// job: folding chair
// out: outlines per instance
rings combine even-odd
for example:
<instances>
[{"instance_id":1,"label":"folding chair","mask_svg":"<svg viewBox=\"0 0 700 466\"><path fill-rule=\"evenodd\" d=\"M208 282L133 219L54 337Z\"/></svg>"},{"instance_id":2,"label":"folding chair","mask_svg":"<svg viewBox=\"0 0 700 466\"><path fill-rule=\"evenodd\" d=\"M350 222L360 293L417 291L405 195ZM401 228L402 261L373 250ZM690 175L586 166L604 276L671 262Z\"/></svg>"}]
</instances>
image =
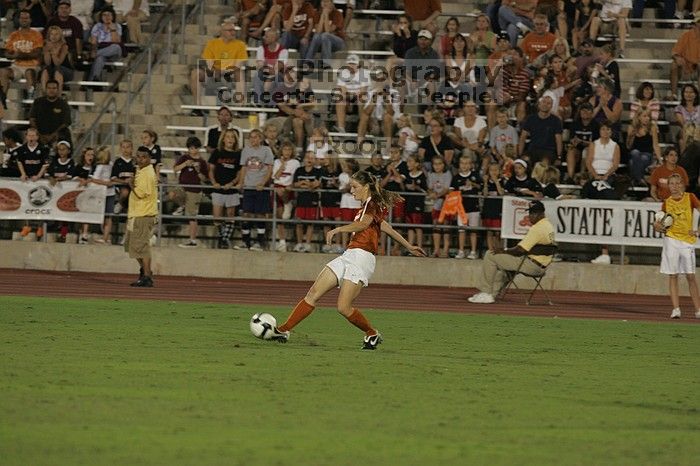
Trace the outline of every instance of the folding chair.
<instances>
[{"instance_id":1,"label":"folding chair","mask_svg":"<svg viewBox=\"0 0 700 466\"><path fill-rule=\"evenodd\" d=\"M522 259L516 271L506 271L507 279L506 284L500 292L497 299L502 299L506 295L508 290L512 287L519 290L520 289L515 282L516 277L519 275L529 278L535 282L535 286L529 291L529 295L526 304L530 306L534 293L539 289L543 292L547 299L547 303L551 306L553 303L549 295L542 285L541 282L546 275L547 268L543 268L542 275L531 275L522 271L523 264L528 260L528 255L522 257ZM529 290L523 290L526 292Z\"/></svg>"}]
</instances>

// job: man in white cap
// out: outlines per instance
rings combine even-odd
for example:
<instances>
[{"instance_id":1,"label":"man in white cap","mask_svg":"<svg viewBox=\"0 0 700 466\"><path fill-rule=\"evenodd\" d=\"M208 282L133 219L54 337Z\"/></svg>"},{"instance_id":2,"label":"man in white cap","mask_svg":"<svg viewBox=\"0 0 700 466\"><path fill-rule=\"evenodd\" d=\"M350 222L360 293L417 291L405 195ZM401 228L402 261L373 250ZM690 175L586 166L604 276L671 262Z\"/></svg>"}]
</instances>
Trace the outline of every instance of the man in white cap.
<instances>
[{"instance_id":1,"label":"man in white cap","mask_svg":"<svg viewBox=\"0 0 700 466\"><path fill-rule=\"evenodd\" d=\"M408 80L419 85L425 82L427 74L431 71L436 71L437 75L435 77L439 83L441 62L438 52L432 48L433 34L428 30L425 29L418 32L417 46L406 51L405 58L405 66Z\"/></svg>"},{"instance_id":2,"label":"man in white cap","mask_svg":"<svg viewBox=\"0 0 700 466\"><path fill-rule=\"evenodd\" d=\"M337 121L336 126L338 132L345 132L346 117L348 112L352 109L357 107L359 102L365 102L370 80L368 71L359 66L360 62L359 57L355 54L349 54L346 60L347 65L340 68L338 72L337 86L334 97Z\"/></svg>"}]
</instances>

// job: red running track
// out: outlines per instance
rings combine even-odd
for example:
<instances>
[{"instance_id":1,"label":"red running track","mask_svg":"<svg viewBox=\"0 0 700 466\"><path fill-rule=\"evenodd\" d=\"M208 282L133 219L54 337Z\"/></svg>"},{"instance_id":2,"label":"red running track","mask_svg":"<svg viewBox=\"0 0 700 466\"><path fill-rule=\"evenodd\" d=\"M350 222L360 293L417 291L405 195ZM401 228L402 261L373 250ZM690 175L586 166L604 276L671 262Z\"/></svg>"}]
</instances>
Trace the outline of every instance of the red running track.
<instances>
[{"instance_id":1,"label":"red running track","mask_svg":"<svg viewBox=\"0 0 700 466\"><path fill-rule=\"evenodd\" d=\"M59 297L113 298L246 304L261 304L292 307L306 292L311 283L295 281L247 280L161 276L155 277L155 288L134 288L127 286L136 276L109 274L0 269L0 295ZM361 293L356 302L359 308L380 309L453 312L469 314L488 314L553 317L658 321L671 322L669 297L654 296L556 291L550 293L555 305L544 305L544 295L539 291L535 296L534 305L525 305L526 295L517 292L508 294L503 301L491 305L471 304L466 300L476 289L398 285L371 285ZM686 310L681 321L700 323L700 319L694 319L690 300L681 301ZM338 293L334 290L321 301L320 306L333 307Z\"/></svg>"}]
</instances>

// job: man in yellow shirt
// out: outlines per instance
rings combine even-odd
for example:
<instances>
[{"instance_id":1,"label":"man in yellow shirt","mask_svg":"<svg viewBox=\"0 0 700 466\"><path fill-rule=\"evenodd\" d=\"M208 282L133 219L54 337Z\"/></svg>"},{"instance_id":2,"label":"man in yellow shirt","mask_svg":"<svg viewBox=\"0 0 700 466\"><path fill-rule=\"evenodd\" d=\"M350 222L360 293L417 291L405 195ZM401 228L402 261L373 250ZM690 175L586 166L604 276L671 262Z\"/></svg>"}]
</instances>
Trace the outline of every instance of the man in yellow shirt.
<instances>
[{"instance_id":1,"label":"man in yellow shirt","mask_svg":"<svg viewBox=\"0 0 700 466\"><path fill-rule=\"evenodd\" d=\"M124 247L129 256L137 260L141 268L138 280L130 285L137 287L153 287L151 264L151 251L150 242L157 219L158 210L157 205L158 194L156 173L150 162L150 152L148 148L142 146L138 148L135 160L137 165L137 170L135 176L129 179L130 189L127 228Z\"/></svg>"},{"instance_id":2,"label":"man in yellow shirt","mask_svg":"<svg viewBox=\"0 0 700 466\"><path fill-rule=\"evenodd\" d=\"M248 57L245 43L235 38L235 23L226 20L221 26L221 32L219 37L209 40L205 46L201 56L202 60L198 64L190 73L190 84L191 92L196 95L199 89L200 83L206 88L218 89L222 87L228 87L229 80L233 80L236 85L235 103L245 102L245 81L242 68ZM202 114L196 110L192 114ZM232 96L222 96L227 99Z\"/></svg>"},{"instance_id":3,"label":"man in yellow shirt","mask_svg":"<svg viewBox=\"0 0 700 466\"><path fill-rule=\"evenodd\" d=\"M484 256L482 282L480 292L469 298L468 302L483 304L495 303L495 298L507 282L507 272L519 270L527 274L535 276L544 274L546 267L551 263L553 254L556 248L554 238L554 229L552 224L545 216L545 208L543 203L539 201L532 201L529 208L529 218L531 226L527 234L515 247L500 251L490 251ZM522 256L526 256L524 262Z\"/></svg>"},{"instance_id":4,"label":"man in yellow shirt","mask_svg":"<svg viewBox=\"0 0 700 466\"><path fill-rule=\"evenodd\" d=\"M671 196L664 200L662 206L662 211L671 216L673 220L672 225L665 229L659 220L654 223L654 230L665 233L660 270L661 273L669 276L669 285L670 295L673 307L671 318L676 319L681 317L681 312L679 298L678 275L682 274L686 276L691 297L696 310L695 317L700 319L700 295L695 277L696 262L695 255L695 244L700 231L693 230L693 213L696 209L700 211L700 202L694 194L685 192L685 186L680 174L672 174L668 179L668 186Z\"/></svg>"}]
</instances>

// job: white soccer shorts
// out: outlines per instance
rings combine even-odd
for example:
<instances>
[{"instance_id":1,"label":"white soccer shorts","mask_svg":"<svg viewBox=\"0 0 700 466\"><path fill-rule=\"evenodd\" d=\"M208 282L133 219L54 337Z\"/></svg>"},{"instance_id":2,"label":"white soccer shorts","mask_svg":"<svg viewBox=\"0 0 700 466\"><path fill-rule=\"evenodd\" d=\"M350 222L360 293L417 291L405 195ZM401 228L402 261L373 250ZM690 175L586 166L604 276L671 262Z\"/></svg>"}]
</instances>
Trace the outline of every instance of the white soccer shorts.
<instances>
[{"instance_id":1,"label":"white soccer shorts","mask_svg":"<svg viewBox=\"0 0 700 466\"><path fill-rule=\"evenodd\" d=\"M695 245L666 236L663 243L662 256L660 270L662 274L672 275L681 274L694 274L696 268Z\"/></svg>"},{"instance_id":2,"label":"white soccer shorts","mask_svg":"<svg viewBox=\"0 0 700 466\"><path fill-rule=\"evenodd\" d=\"M347 249L341 256L339 256L325 265L337 276L339 287L343 280L348 280L356 284L361 283L364 287L368 286L371 277L375 269L376 261L374 254L359 248Z\"/></svg>"}]
</instances>

